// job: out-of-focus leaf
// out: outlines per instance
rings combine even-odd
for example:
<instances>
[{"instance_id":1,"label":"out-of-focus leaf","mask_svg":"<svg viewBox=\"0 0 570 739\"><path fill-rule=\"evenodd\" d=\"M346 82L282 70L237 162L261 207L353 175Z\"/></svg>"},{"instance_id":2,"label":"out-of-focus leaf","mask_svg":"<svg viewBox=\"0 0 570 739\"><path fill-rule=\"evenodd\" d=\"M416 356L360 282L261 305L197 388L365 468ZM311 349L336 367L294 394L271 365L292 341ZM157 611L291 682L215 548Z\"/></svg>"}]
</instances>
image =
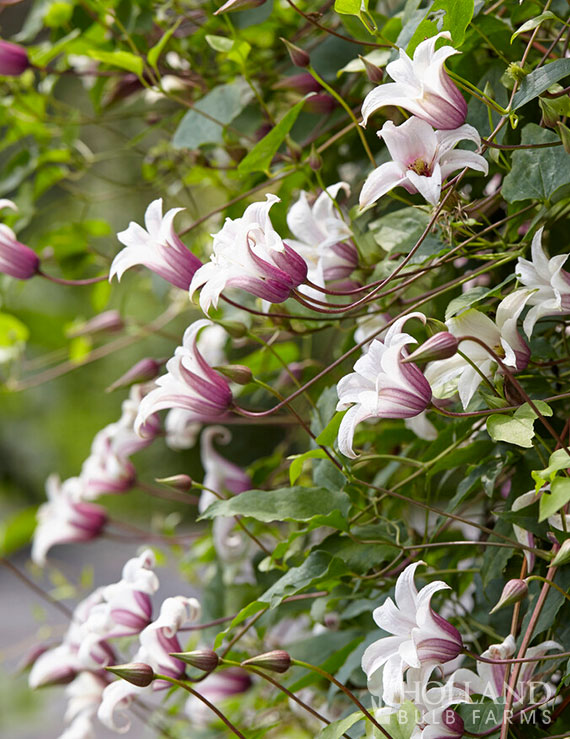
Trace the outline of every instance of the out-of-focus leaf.
<instances>
[{"instance_id":1,"label":"out-of-focus leaf","mask_svg":"<svg viewBox=\"0 0 570 739\"><path fill-rule=\"evenodd\" d=\"M512 35L510 40L511 44L515 38L521 34L535 29L547 20L555 20L561 22L553 12L549 11L545 11L537 16L528 20L519 27Z\"/></svg>"},{"instance_id":2,"label":"out-of-focus leaf","mask_svg":"<svg viewBox=\"0 0 570 739\"><path fill-rule=\"evenodd\" d=\"M289 474L290 484L294 485L301 473L304 462L309 459L318 458L326 458L327 455L323 449L317 448L319 449L312 449L302 454L289 458L292 460L289 469Z\"/></svg>"},{"instance_id":3,"label":"out-of-focus leaf","mask_svg":"<svg viewBox=\"0 0 570 739\"><path fill-rule=\"evenodd\" d=\"M327 726L317 735L316 739L338 739L358 721L364 719L364 715L359 711L341 719L333 722Z\"/></svg>"},{"instance_id":4,"label":"out-of-focus leaf","mask_svg":"<svg viewBox=\"0 0 570 739\"><path fill-rule=\"evenodd\" d=\"M0 556L5 557L10 555L28 544L31 540L36 524L36 515L37 507L33 506L19 511L5 518L0 524Z\"/></svg>"},{"instance_id":5,"label":"out-of-focus leaf","mask_svg":"<svg viewBox=\"0 0 570 739\"><path fill-rule=\"evenodd\" d=\"M459 2L451 2L447 0L437 0L430 7L425 17L417 27L407 46L407 53L411 56L418 44L425 39L443 31L450 31L454 48L459 48L463 42L466 30L473 16L474 10L474 0L463 0Z\"/></svg>"},{"instance_id":6,"label":"out-of-focus leaf","mask_svg":"<svg viewBox=\"0 0 570 739\"><path fill-rule=\"evenodd\" d=\"M141 77L143 73L144 65L143 59L133 53L119 50L113 51L106 51L98 49L89 49L86 53L88 56L103 63L129 71Z\"/></svg>"},{"instance_id":7,"label":"out-of-focus leaf","mask_svg":"<svg viewBox=\"0 0 570 739\"><path fill-rule=\"evenodd\" d=\"M164 34L158 42L149 51L147 55L147 60L149 64L153 69L157 70L157 66L158 60L163 51L179 24L178 22Z\"/></svg>"}]
</instances>

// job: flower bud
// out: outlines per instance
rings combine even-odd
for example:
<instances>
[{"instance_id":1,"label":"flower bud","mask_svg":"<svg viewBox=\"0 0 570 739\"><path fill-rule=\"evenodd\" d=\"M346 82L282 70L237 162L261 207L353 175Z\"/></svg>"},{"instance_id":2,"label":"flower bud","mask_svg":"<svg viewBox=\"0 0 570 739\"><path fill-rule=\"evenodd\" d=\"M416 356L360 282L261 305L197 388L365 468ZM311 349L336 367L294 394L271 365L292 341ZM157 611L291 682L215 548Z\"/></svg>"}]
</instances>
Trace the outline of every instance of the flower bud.
<instances>
[{"instance_id":1,"label":"flower bud","mask_svg":"<svg viewBox=\"0 0 570 739\"><path fill-rule=\"evenodd\" d=\"M110 310L99 314L87 321L79 324L68 330L65 334L70 338L74 338L95 333L107 331L111 332L123 330L125 324L117 310Z\"/></svg>"},{"instance_id":2,"label":"flower bud","mask_svg":"<svg viewBox=\"0 0 570 739\"><path fill-rule=\"evenodd\" d=\"M560 566L569 562L570 560L570 538L567 538L563 543L551 562L551 566Z\"/></svg>"},{"instance_id":3,"label":"flower bud","mask_svg":"<svg viewBox=\"0 0 570 739\"><path fill-rule=\"evenodd\" d=\"M310 64L310 58L308 53L301 49L282 37L281 36L281 40L285 45L289 53L292 63L296 66L302 68L307 68Z\"/></svg>"},{"instance_id":4,"label":"flower bud","mask_svg":"<svg viewBox=\"0 0 570 739\"><path fill-rule=\"evenodd\" d=\"M5 41L0 41L0 76L18 76L31 66L30 65L27 51L24 47Z\"/></svg>"},{"instance_id":5,"label":"flower bud","mask_svg":"<svg viewBox=\"0 0 570 739\"><path fill-rule=\"evenodd\" d=\"M337 107L337 103L334 98L327 93L322 92L310 95L307 99L306 104L306 111L317 114L329 114Z\"/></svg>"},{"instance_id":6,"label":"flower bud","mask_svg":"<svg viewBox=\"0 0 570 739\"><path fill-rule=\"evenodd\" d=\"M564 124L559 120L556 125L564 148L566 153L570 153L570 129Z\"/></svg>"},{"instance_id":7,"label":"flower bud","mask_svg":"<svg viewBox=\"0 0 570 739\"><path fill-rule=\"evenodd\" d=\"M111 392L117 389L130 386L134 384L147 382L154 379L158 374L164 362L150 358L145 358L138 362L130 369L107 388L107 392Z\"/></svg>"},{"instance_id":8,"label":"flower bud","mask_svg":"<svg viewBox=\"0 0 570 739\"><path fill-rule=\"evenodd\" d=\"M492 614L502 608L513 605L526 598L528 591L528 585L524 580L518 579L512 579L507 582L505 586L498 602L490 612Z\"/></svg>"},{"instance_id":9,"label":"flower bud","mask_svg":"<svg viewBox=\"0 0 570 739\"><path fill-rule=\"evenodd\" d=\"M307 161L310 167L313 171L317 171L321 169L323 161L321 157L313 145L311 151L309 157Z\"/></svg>"},{"instance_id":10,"label":"flower bud","mask_svg":"<svg viewBox=\"0 0 570 739\"><path fill-rule=\"evenodd\" d=\"M275 650L259 655L241 662L241 666L245 667L248 666L258 667L279 673L283 673L287 671L291 665L291 657L286 651L280 650Z\"/></svg>"},{"instance_id":11,"label":"flower bud","mask_svg":"<svg viewBox=\"0 0 570 739\"><path fill-rule=\"evenodd\" d=\"M151 684L155 677L153 669L150 665L143 663L126 663L128 664L117 665L106 667L105 669L132 684L138 687L145 687Z\"/></svg>"},{"instance_id":12,"label":"flower bud","mask_svg":"<svg viewBox=\"0 0 570 739\"><path fill-rule=\"evenodd\" d=\"M506 73L508 77L515 81L520 82L527 76L529 72L522 67L519 63L511 62L508 67Z\"/></svg>"},{"instance_id":13,"label":"flower bud","mask_svg":"<svg viewBox=\"0 0 570 739\"><path fill-rule=\"evenodd\" d=\"M217 10L213 14L216 15L243 10L253 9L263 4L267 0L229 0Z\"/></svg>"},{"instance_id":14,"label":"flower bud","mask_svg":"<svg viewBox=\"0 0 570 739\"><path fill-rule=\"evenodd\" d=\"M447 331L442 331L435 334L426 341L407 357L402 360L403 363L412 362L425 363L451 357L457 352L458 344L457 338Z\"/></svg>"},{"instance_id":15,"label":"flower bud","mask_svg":"<svg viewBox=\"0 0 570 739\"><path fill-rule=\"evenodd\" d=\"M361 55L359 57L363 64L369 81L375 84L381 84L384 74L382 69L371 62Z\"/></svg>"},{"instance_id":16,"label":"flower bud","mask_svg":"<svg viewBox=\"0 0 570 739\"><path fill-rule=\"evenodd\" d=\"M162 478L157 478L155 481L183 493L189 492L193 486L192 478L185 474L180 474Z\"/></svg>"},{"instance_id":17,"label":"flower bud","mask_svg":"<svg viewBox=\"0 0 570 739\"><path fill-rule=\"evenodd\" d=\"M214 369L230 379L231 381L241 385L246 385L252 381L253 375L250 369L244 365L232 364L230 365L215 366Z\"/></svg>"},{"instance_id":18,"label":"flower bud","mask_svg":"<svg viewBox=\"0 0 570 739\"><path fill-rule=\"evenodd\" d=\"M171 653L171 656L196 668L208 673L213 671L219 664L219 657L212 649L201 649L192 651L179 653Z\"/></svg>"}]
</instances>

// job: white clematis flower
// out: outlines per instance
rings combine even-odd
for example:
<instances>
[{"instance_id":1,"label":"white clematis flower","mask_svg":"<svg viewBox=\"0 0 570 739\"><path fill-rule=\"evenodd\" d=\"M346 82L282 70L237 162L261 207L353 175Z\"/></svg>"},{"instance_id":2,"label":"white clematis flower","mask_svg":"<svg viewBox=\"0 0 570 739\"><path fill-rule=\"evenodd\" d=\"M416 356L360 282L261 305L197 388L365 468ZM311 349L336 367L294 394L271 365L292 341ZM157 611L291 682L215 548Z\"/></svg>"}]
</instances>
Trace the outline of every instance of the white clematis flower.
<instances>
[{"instance_id":1,"label":"white clematis flower","mask_svg":"<svg viewBox=\"0 0 570 739\"><path fill-rule=\"evenodd\" d=\"M467 113L467 105L461 93L444 69L446 59L459 52L448 44L435 51L436 41L442 38L450 39L451 35L447 31L438 34L418 44L411 60L404 50L400 48L400 58L387 65L386 71L396 82L380 85L366 96L362 108L363 121L361 125L366 125L368 117L376 110L387 105L401 107L439 129L455 129L464 123Z\"/></svg>"},{"instance_id":2,"label":"white clematis flower","mask_svg":"<svg viewBox=\"0 0 570 739\"><path fill-rule=\"evenodd\" d=\"M469 309L446 322L449 332L458 338L462 336L470 335L479 338L499 356L507 367L519 372L526 367L530 356L530 350L517 329L517 320L528 299L528 294L521 291L514 291L498 305L495 321L475 309ZM465 340L460 343L459 350L468 357L477 369L459 354L449 358L429 363L425 371L425 377L430 384L436 397L447 397L456 390L459 394L463 407L467 407L482 380L482 375L490 378L493 374L496 362L490 353L481 345L473 341Z\"/></svg>"},{"instance_id":3,"label":"white clematis flower","mask_svg":"<svg viewBox=\"0 0 570 739\"><path fill-rule=\"evenodd\" d=\"M526 334L530 339L536 321L545 316L569 314L570 310L570 274L561 268L568 258L568 254L559 255L548 259L546 254L541 244L543 228L540 228L533 237L531 247L531 261L519 257L515 272L522 284L531 291L527 304L531 307L523 322L523 327Z\"/></svg>"},{"instance_id":4,"label":"white clematis flower","mask_svg":"<svg viewBox=\"0 0 570 739\"><path fill-rule=\"evenodd\" d=\"M401 186L411 194L420 193L428 203L436 205L440 199L442 184L449 175L458 170L467 167L488 174L488 162L479 154L465 150L453 150L461 140L471 140L479 147L481 143L479 134L472 126L465 124L453 130L434 130L430 124L413 116L400 126L395 126L392 121L387 121L377 135L384 139L392 160L381 165L368 176L360 195L360 208L364 209L376 202L379 198L396 187Z\"/></svg>"}]
</instances>

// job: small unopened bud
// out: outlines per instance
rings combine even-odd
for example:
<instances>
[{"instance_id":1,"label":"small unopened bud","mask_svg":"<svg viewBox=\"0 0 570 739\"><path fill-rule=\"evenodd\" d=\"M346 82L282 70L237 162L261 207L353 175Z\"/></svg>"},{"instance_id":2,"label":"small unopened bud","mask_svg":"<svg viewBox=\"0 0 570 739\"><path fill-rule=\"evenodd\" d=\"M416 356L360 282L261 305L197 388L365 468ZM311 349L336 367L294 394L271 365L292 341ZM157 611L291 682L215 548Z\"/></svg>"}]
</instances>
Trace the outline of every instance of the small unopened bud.
<instances>
[{"instance_id":1,"label":"small unopened bud","mask_svg":"<svg viewBox=\"0 0 570 739\"><path fill-rule=\"evenodd\" d=\"M214 369L230 379L231 381L241 385L246 385L252 381L253 375L250 369L243 365L233 364L229 365L215 366Z\"/></svg>"},{"instance_id":2,"label":"small unopened bud","mask_svg":"<svg viewBox=\"0 0 570 739\"><path fill-rule=\"evenodd\" d=\"M245 667L247 666L258 667L279 673L283 673L287 671L291 665L291 658L289 654L282 650L276 650L259 655L241 662L241 666Z\"/></svg>"},{"instance_id":3,"label":"small unopened bud","mask_svg":"<svg viewBox=\"0 0 570 739\"><path fill-rule=\"evenodd\" d=\"M432 361L449 358L457 353L458 343L457 338L447 331L443 331L435 334L426 341L407 357L402 360L404 362L426 363Z\"/></svg>"},{"instance_id":4,"label":"small unopened bud","mask_svg":"<svg viewBox=\"0 0 570 739\"><path fill-rule=\"evenodd\" d=\"M118 665L107 667L105 669L137 687L145 687L151 684L155 677L154 672L151 666L145 663L128 663L126 664Z\"/></svg>"},{"instance_id":5,"label":"small unopened bud","mask_svg":"<svg viewBox=\"0 0 570 739\"><path fill-rule=\"evenodd\" d=\"M563 542L551 563L551 566L560 566L565 564L570 561L570 537Z\"/></svg>"},{"instance_id":6,"label":"small unopened bud","mask_svg":"<svg viewBox=\"0 0 570 739\"><path fill-rule=\"evenodd\" d=\"M66 332L67 336L71 338L102 332L115 332L124 329L124 322L117 310L110 310L99 314L87 321L73 327Z\"/></svg>"},{"instance_id":7,"label":"small unopened bud","mask_svg":"<svg viewBox=\"0 0 570 739\"><path fill-rule=\"evenodd\" d=\"M570 153L570 129L566 125L559 121L556 125L564 148L566 153Z\"/></svg>"},{"instance_id":8,"label":"small unopened bud","mask_svg":"<svg viewBox=\"0 0 570 739\"><path fill-rule=\"evenodd\" d=\"M163 478L157 478L156 481L157 482L171 488L183 493L189 492L193 486L193 482L191 477L185 474L179 474Z\"/></svg>"},{"instance_id":9,"label":"small unopened bud","mask_svg":"<svg viewBox=\"0 0 570 739\"><path fill-rule=\"evenodd\" d=\"M358 55L363 64L368 78L372 83L377 84L381 83L384 75L383 70L379 67L368 60L363 55Z\"/></svg>"},{"instance_id":10,"label":"small unopened bud","mask_svg":"<svg viewBox=\"0 0 570 739\"><path fill-rule=\"evenodd\" d=\"M333 97L328 94L323 92L314 94L307 98L306 105L306 111L317 114L329 114L337 107L337 103Z\"/></svg>"},{"instance_id":11,"label":"small unopened bud","mask_svg":"<svg viewBox=\"0 0 570 739\"><path fill-rule=\"evenodd\" d=\"M285 45L289 53L292 63L296 66L302 68L307 68L310 64L310 58L308 53L301 49L282 37L281 36L281 40Z\"/></svg>"},{"instance_id":12,"label":"small unopened bud","mask_svg":"<svg viewBox=\"0 0 570 739\"><path fill-rule=\"evenodd\" d=\"M164 362L149 358L145 358L136 363L135 365L108 387L106 391L111 392L117 389L131 386L136 383L142 383L147 382L155 378L158 374Z\"/></svg>"},{"instance_id":13,"label":"small unopened bud","mask_svg":"<svg viewBox=\"0 0 570 739\"><path fill-rule=\"evenodd\" d=\"M30 65L27 51L24 47L7 41L0 41L0 76L18 76L31 66Z\"/></svg>"},{"instance_id":14,"label":"small unopened bud","mask_svg":"<svg viewBox=\"0 0 570 739\"><path fill-rule=\"evenodd\" d=\"M196 668L208 673L213 671L219 664L219 657L212 649L202 649L187 652L177 653L171 653L171 656Z\"/></svg>"},{"instance_id":15,"label":"small unopened bud","mask_svg":"<svg viewBox=\"0 0 570 739\"><path fill-rule=\"evenodd\" d=\"M508 67L506 73L511 79L515 81L520 82L527 76L529 72L524 69L521 65L515 62L511 62Z\"/></svg>"},{"instance_id":16,"label":"small unopened bud","mask_svg":"<svg viewBox=\"0 0 570 739\"><path fill-rule=\"evenodd\" d=\"M490 612L492 614L502 608L513 605L523 600L528 595L528 585L524 580L518 579L512 579L507 582L505 586L498 602Z\"/></svg>"},{"instance_id":17,"label":"small unopened bud","mask_svg":"<svg viewBox=\"0 0 570 739\"><path fill-rule=\"evenodd\" d=\"M321 169L323 161L321 157L313 145L311 151L309 157L307 161L309 165L313 171L317 171Z\"/></svg>"},{"instance_id":18,"label":"small unopened bud","mask_svg":"<svg viewBox=\"0 0 570 739\"><path fill-rule=\"evenodd\" d=\"M243 10L253 9L263 4L267 0L229 0L217 10L213 14L216 15Z\"/></svg>"},{"instance_id":19,"label":"small unopened bud","mask_svg":"<svg viewBox=\"0 0 570 739\"><path fill-rule=\"evenodd\" d=\"M541 110L544 124L549 127L554 128L560 119L560 115L556 105L551 101L545 98L539 98L539 106Z\"/></svg>"}]
</instances>

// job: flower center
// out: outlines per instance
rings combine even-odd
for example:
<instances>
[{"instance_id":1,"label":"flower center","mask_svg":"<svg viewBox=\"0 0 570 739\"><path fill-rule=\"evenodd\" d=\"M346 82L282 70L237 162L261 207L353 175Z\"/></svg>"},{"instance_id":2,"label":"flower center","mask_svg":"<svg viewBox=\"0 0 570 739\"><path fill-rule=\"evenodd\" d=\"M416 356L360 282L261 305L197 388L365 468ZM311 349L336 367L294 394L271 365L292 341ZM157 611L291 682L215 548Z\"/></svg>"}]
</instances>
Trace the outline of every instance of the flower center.
<instances>
[{"instance_id":1,"label":"flower center","mask_svg":"<svg viewBox=\"0 0 570 739\"><path fill-rule=\"evenodd\" d=\"M419 175L426 176L431 176L431 170L429 164L422 159L418 158L408 165L408 168L414 171Z\"/></svg>"}]
</instances>

